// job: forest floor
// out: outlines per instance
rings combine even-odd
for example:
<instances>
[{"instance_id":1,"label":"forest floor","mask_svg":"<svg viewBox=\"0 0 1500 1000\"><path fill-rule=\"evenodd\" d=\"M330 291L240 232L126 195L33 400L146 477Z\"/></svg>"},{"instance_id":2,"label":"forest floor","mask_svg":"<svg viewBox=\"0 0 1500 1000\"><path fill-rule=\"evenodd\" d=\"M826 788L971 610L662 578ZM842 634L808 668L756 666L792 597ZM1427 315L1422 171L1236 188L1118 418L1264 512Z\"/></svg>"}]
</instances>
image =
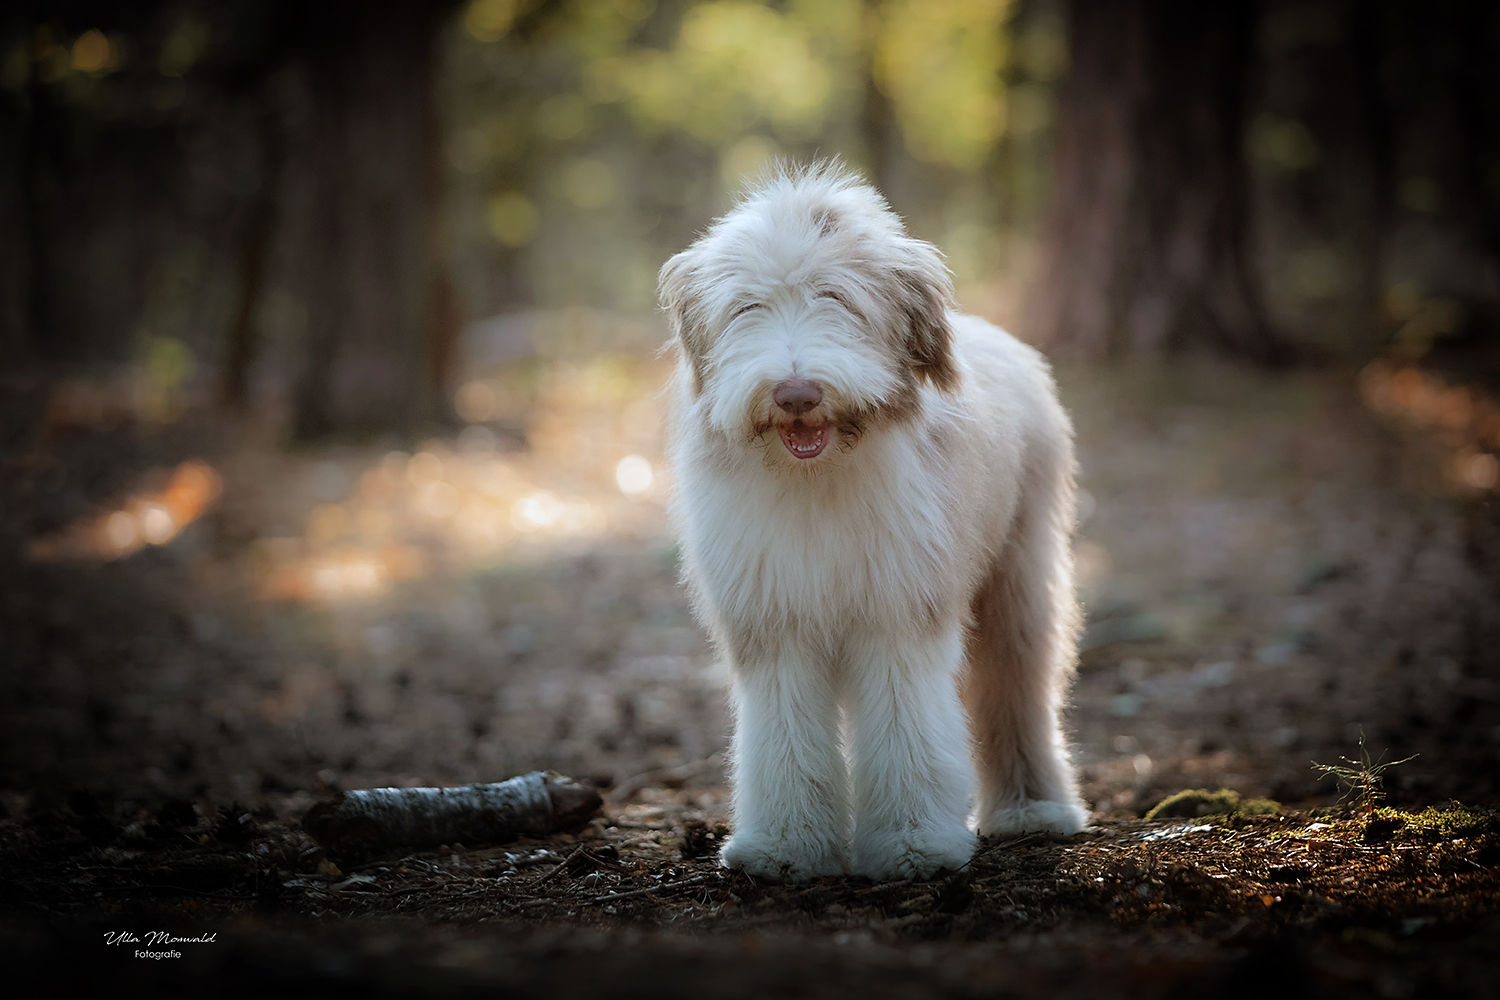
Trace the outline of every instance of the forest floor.
<instances>
[{"instance_id":1,"label":"forest floor","mask_svg":"<svg viewBox=\"0 0 1500 1000\"><path fill-rule=\"evenodd\" d=\"M854 878L778 887L717 868L713 854L729 823L723 769L726 676L688 615L664 523L653 364L616 359L530 377L527 416L432 441L275 450L236 430L183 423L151 429L43 407L24 385L4 394L7 423L1 551L0 952L15 977L238 995L682 995L926 996L1495 995L1500 927L1500 632L1494 493L1464 480L1469 443L1440 420L1371 415L1348 375L1261 376L1209 368L1060 375L1078 429L1082 488L1078 566L1089 626L1067 721L1094 825L1076 837L988 843L968 867L925 882L875 884ZM542 767L598 783L607 803L587 825L539 838L352 856L316 843L299 823L310 806L342 789L495 781ZM1358 755L1361 736L1376 759L1414 758L1383 772L1390 814L1348 802L1310 765ZM1224 787L1280 803L1274 815L1141 818L1179 789ZM616 487L616 461L632 452L656 464L657 482L635 495ZM150 931L206 940L152 942Z\"/></svg>"},{"instance_id":2,"label":"forest floor","mask_svg":"<svg viewBox=\"0 0 1500 1000\"><path fill-rule=\"evenodd\" d=\"M4 847L7 968L30 967L51 984L173 987L218 995L474 995L503 986L508 995L773 996L1150 996L1279 994L1400 997L1493 995L1496 934L1500 932L1500 814L1453 806L1411 814L1388 808L1367 819L1346 811L1152 821L1105 821L1066 841L1036 837L986 844L966 868L925 882L827 878L801 885L771 885L716 866L712 839L725 831L723 809L696 805L714 793L655 793L640 802L609 807L581 831L476 848L453 845L337 864L297 827L251 814L205 818L185 827L160 814L134 833L112 837L95 823L45 819L8 828Z\"/></svg>"}]
</instances>

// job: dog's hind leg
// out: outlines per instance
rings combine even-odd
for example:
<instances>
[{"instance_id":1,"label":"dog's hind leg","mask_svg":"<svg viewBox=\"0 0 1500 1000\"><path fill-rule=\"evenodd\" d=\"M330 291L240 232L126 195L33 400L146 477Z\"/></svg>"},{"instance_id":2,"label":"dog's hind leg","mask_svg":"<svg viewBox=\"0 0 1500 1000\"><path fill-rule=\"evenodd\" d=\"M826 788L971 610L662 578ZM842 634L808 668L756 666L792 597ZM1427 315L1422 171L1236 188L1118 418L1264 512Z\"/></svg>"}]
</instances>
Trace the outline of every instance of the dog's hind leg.
<instances>
[{"instance_id":1,"label":"dog's hind leg","mask_svg":"<svg viewBox=\"0 0 1500 1000\"><path fill-rule=\"evenodd\" d=\"M1071 835L1088 822L1060 726L1060 714L1074 668L1079 613L1073 590L1071 547L1073 512L1070 451L1064 446L1033 457L1030 473L1007 544L973 600L974 627L969 637L964 699L970 716L979 774L979 833L990 835L1010 835L1033 830Z\"/></svg>"},{"instance_id":2,"label":"dog's hind leg","mask_svg":"<svg viewBox=\"0 0 1500 1000\"><path fill-rule=\"evenodd\" d=\"M819 876L845 873L850 820L847 765L840 748L838 707L828 665L796 648L796 643L788 640L780 650L736 663L733 695L735 720L731 760L734 833L720 851L720 864L773 880L800 881Z\"/></svg>"}]
</instances>

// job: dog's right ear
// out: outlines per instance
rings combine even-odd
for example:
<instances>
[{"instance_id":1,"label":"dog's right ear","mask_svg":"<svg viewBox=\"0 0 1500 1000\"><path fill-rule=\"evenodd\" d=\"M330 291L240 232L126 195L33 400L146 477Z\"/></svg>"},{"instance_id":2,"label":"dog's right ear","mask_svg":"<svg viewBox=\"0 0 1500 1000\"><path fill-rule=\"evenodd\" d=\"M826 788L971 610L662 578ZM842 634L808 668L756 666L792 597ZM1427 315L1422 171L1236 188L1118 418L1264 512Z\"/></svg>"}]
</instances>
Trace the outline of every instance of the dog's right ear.
<instances>
[{"instance_id":1,"label":"dog's right ear","mask_svg":"<svg viewBox=\"0 0 1500 1000\"><path fill-rule=\"evenodd\" d=\"M659 296L662 307L668 315L677 344L692 368L695 396L703 391L706 373L706 359L710 342L706 310L701 298L693 292L699 286L698 273L693 263L691 249L671 257L663 266L659 274Z\"/></svg>"}]
</instances>

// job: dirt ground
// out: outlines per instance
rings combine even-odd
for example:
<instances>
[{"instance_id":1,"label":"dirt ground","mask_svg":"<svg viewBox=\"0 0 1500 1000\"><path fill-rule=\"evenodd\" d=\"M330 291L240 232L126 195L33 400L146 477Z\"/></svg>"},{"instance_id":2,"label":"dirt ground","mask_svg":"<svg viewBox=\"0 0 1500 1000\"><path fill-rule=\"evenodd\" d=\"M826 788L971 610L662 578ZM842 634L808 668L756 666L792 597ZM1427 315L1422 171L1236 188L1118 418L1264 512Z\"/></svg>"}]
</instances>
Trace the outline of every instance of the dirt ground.
<instances>
[{"instance_id":1,"label":"dirt ground","mask_svg":"<svg viewBox=\"0 0 1500 1000\"><path fill-rule=\"evenodd\" d=\"M0 756L0 908L7 967L54 983L146 984L231 995L375 994L648 995L1250 995L1493 995L1500 842L1493 813L1500 776L1500 523L1493 490L1463 479L1468 445L1460 428L1392 404L1348 373L1266 376L1206 367L1059 374L1078 432L1083 499L1077 556L1089 627L1068 721L1095 825L1075 838L990 844L967 869L924 883L875 885L854 878L778 888L717 869L713 847L730 821L722 768L727 677L688 615L665 522L654 362L610 359L524 375L528 404L458 436L275 450L244 429L188 420L155 428L45 401L39 386L7 386L0 551L4 733ZM309 806L341 789L495 781L545 767L598 783L609 801L589 825L547 837L357 857L316 844L299 825ZM1357 754L1361 733L1372 755L1412 759L1385 772L1384 791L1403 816L1369 816L1310 766ZM1169 793L1200 786L1277 800L1278 815L1142 820ZM656 479L638 493L622 493L615 463L626 453L646 457ZM103 944L105 933L155 931L213 941ZM158 508L175 518L147 545Z\"/></svg>"}]
</instances>

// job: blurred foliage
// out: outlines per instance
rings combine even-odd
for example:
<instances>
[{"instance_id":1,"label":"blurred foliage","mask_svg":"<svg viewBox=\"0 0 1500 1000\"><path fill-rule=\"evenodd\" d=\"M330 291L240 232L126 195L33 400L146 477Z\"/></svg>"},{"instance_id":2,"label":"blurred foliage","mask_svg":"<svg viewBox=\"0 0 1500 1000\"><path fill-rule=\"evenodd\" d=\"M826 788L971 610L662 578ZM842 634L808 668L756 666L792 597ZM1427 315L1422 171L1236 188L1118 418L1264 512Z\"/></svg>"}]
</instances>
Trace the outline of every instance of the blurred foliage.
<instances>
[{"instance_id":1,"label":"blurred foliage","mask_svg":"<svg viewBox=\"0 0 1500 1000\"><path fill-rule=\"evenodd\" d=\"M684 5L642 0L565 3L527 32L516 21L527 5L503 0L474 0L462 18L466 35L481 45L511 44L501 57L508 63L535 54L515 51L542 42L542 59L567 75L564 91L546 98L534 109L532 123L542 136L561 141L586 136L602 107L620 104L645 134L678 131L712 147L726 147L753 130L764 130L792 144L820 138L831 120L856 114L871 63L881 90L894 101L913 152L924 159L964 169L978 168L1004 130L1008 0L953 0L921 4L900 0L871 4L853 0L792 0L782 8L736 0ZM496 53L479 55L493 67Z\"/></svg>"},{"instance_id":2,"label":"blurred foliage","mask_svg":"<svg viewBox=\"0 0 1500 1000\"><path fill-rule=\"evenodd\" d=\"M1069 171L1053 154L1082 72L1099 54L1075 50L1067 13L1098 17L1108 8L1051 0L474 0L445 8L403 0L368 10L351 1L306 8L286 0L165 0L131 6L41 3L0 22L0 288L0 347L75 375L162 385L148 363L154 343L181 342L194 362L176 385L120 395L181 400L154 410L170 414L239 397L276 421L324 393L295 388L326 377L362 399L383 379L424 378L452 400L459 326L503 314L535 314L527 344L550 356L655 348L656 268L731 204L732 195L773 160L838 156L878 185L913 232L947 253L962 305L1030 336L1018 305L1039 286L1036 260L1052 184ZM1477 3L1344 5L1332 0L1266 0L1234 28L1247 51L1240 118L1225 129L1245 219L1241 248L1268 325L1315 359L1427 364L1495 340L1500 163L1495 14ZM415 317L386 338L349 306L401 285L372 315ZM1171 180L1150 172L1124 185L1164 204L1191 202ZM1171 122L1203 124L1183 87L1160 107ZM308 376L315 338L340 346L326 376ZM1088 239L1074 235L1063 256L1098 271ZM1108 167L1094 123L1082 155ZM316 211L343 201L347 219L329 226ZM1137 5L1141 17L1167 31L1164 8ZM434 408L394 401L380 412L433 414ZM439 280L392 280L429 268Z\"/></svg>"},{"instance_id":3,"label":"blurred foliage","mask_svg":"<svg viewBox=\"0 0 1500 1000\"><path fill-rule=\"evenodd\" d=\"M1051 118L1050 87L1066 64L1061 21L1048 3L1032 4L1029 18L1019 20L1011 0L948 0L938 3L793 0L777 5L728 0L700 3L619 0L542 5L522 0L475 0L467 6L448 40L443 88L448 127L449 217L457 281L472 314L481 315L530 303L549 307L582 303L643 312L654 307L655 267L728 203L731 195L775 160L836 156L877 180L915 229L950 247L960 280L986 278L999 263L1001 218L1008 208L1029 222L1041 197L1044 144L1031 142ZM1019 138L1013 149L1003 143L1013 118ZM1012 86L1020 104L1014 117L1007 110ZM912 189L942 192L944 205Z\"/></svg>"},{"instance_id":4,"label":"blurred foliage","mask_svg":"<svg viewBox=\"0 0 1500 1000\"><path fill-rule=\"evenodd\" d=\"M860 7L845 0L795 3L783 14L761 5L730 0L693 6L683 14L677 37L670 49L636 49L624 54L604 54L603 45L579 45L580 54L591 60L585 71L586 90L601 101L623 101L631 116L646 132L677 129L705 143L720 146L759 126L792 141L817 136L832 103L846 103L857 90L851 57L860 34Z\"/></svg>"},{"instance_id":5,"label":"blurred foliage","mask_svg":"<svg viewBox=\"0 0 1500 1000\"><path fill-rule=\"evenodd\" d=\"M894 102L912 152L922 159L972 170L982 164L1006 128L1006 96L1002 75L1009 53L1006 23L1011 7L1009 0L904 0L883 5L874 42L876 80Z\"/></svg>"}]
</instances>

